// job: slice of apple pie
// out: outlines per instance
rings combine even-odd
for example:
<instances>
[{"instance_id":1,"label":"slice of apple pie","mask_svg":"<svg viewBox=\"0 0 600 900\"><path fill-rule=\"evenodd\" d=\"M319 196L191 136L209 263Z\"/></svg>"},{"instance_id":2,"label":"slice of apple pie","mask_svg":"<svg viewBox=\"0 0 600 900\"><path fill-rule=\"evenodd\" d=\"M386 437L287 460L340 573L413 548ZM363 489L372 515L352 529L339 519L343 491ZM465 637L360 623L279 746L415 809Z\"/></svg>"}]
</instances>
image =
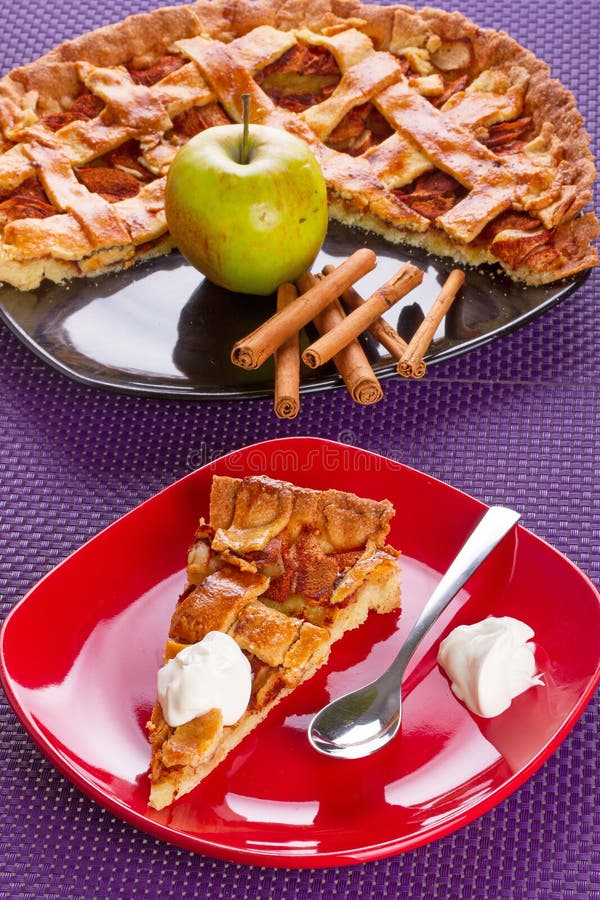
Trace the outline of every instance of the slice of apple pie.
<instances>
[{"instance_id":1,"label":"slice of apple pie","mask_svg":"<svg viewBox=\"0 0 600 900\"><path fill-rule=\"evenodd\" d=\"M216 475L212 482L209 523L201 520L188 556L187 583L172 615L165 653L165 665L158 674L158 697L148 727L152 753L150 805L159 810L193 789L254 729L277 703L308 678L327 660L332 643L364 622L370 610L387 613L400 605L399 553L385 543L394 511L390 501L375 501L335 490L316 491L258 475L241 479ZM209 643L215 648L216 661L196 676L186 662L201 644L200 656ZM212 670L215 682L228 677L227 697L220 707L210 707L211 687L202 677ZM174 703L167 684L172 669L186 690L192 685L198 696ZM233 678L243 682L245 666L249 674L249 689L240 707L231 715L232 695L245 690L243 684L231 684ZM244 659L227 669L228 640ZM193 702L208 707L194 716Z\"/></svg>"},{"instance_id":2,"label":"slice of apple pie","mask_svg":"<svg viewBox=\"0 0 600 900\"><path fill-rule=\"evenodd\" d=\"M466 264L497 263L514 279L535 285L574 275L597 264L598 221L592 212L585 213L596 173L587 135L573 95L551 75L546 65L504 33L480 28L458 13L361 3L356 0L198 0L192 4L137 15L64 44L42 58L12 72L0 81L0 280L22 289L34 289L44 278L55 281L122 268L173 248L165 222L163 199L166 174L178 149L198 131L242 119L242 94L250 94L252 121L291 131L306 141L317 157L327 182L331 217Z\"/></svg>"}]
</instances>

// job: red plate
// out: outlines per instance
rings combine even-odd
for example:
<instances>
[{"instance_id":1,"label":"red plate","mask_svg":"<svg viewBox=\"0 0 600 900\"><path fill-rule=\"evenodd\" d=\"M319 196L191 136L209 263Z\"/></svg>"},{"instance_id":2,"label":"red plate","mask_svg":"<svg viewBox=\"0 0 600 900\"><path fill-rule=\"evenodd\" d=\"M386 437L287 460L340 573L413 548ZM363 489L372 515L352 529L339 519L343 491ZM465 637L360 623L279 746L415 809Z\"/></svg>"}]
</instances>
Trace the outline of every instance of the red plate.
<instances>
[{"instance_id":1,"label":"red plate","mask_svg":"<svg viewBox=\"0 0 600 900\"><path fill-rule=\"evenodd\" d=\"M9 614L1 630L1 677L7 696L28 733L53 764L90 797L129 823L183 848L245 863L299 867L350 864L388 856L425 844L463 826L502 800L542 765L580 717L600 678L600 596L590 581L567 559L521 526L498 547L455 599L420 647L406 676L402 735L370 759L351 761L325 759L310 748L305 732L311 717L327 700L374 678L389 663L451 558L485 508L480 502L436 480L400 464L356 448L314 438L291 438L258 444L230 454L185 477L110 526L42 579ZM157 813L147 807L149 751L144 728L154 699L156 675L172 610L183 581L186 550L200 514L206 514L212 472L235 475L264 473L309 487L354 490L377 499L388 497L398 509L389 540L403 551L403 613L377 616L336 644L327 667L285 700L201 786L170 808ZM546 684L522 694L502 716L487 720L472 716L454 697L435 659L440 636L451 626L479 620L489 614L517 616L535 629L538 664Z\"/></svg>"}]
</instances>

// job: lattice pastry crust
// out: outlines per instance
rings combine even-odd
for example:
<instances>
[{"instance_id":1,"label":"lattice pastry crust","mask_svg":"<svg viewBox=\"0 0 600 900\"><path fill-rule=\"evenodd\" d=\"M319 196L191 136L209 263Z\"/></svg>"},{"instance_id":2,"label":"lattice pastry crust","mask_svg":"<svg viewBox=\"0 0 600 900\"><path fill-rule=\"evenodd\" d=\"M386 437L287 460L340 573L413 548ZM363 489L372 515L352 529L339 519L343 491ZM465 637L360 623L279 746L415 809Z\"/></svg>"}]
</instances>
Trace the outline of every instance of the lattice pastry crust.
<instances>
[{"instance_id":1,"label":"lattice pastry crust","mask_svg":"<svg viewBox=\"0 0 600 900\"><path fill-rule=\"evenodd\" d=\"M0 159L0 279L22 289L35 289L44 278L56 281L121 268L172 249L162 208L165 177L176 150L200 129L242 119L241 94L251 93L251 120L292 131L309 143L324 170L332 218L471 264L499 263L512 278L531 284L550 282L596 265L598 223L593 213L584 213L596 174L588 137L572 94L551 76L547 66L505 34L481 29L458 13L360 4L354 0L201 0L193 4L137 15L64 44L42 58L10 73L0 83L0 121L3 143Z\"/></svg>"},{"instance_id":2,"label":"lattice pastry crust","mask_svg":"<svg viewBox=\"0 0 600 900\"><path fill-rule=\"evenodd\" d=\"M159 810L192 789L261 721L278 702L311 676L327 660L332 643L349 630L363 624L370 610L389 612L400 604L399 554L385 542L394 508L388 501L373 501L336 490L314 491L260 476L239 479L215 476L211 488L210 523L201 522L188 556L187 585L172 616L165 654L166 660L215 629L230 634L250 660L253 672L252 693L248 709L236 724L224 727L220 711L213 710L173 729L165 721L160 704L156 703L148 726L152 751L150 804Z\"/></svg>"}]
</instances>

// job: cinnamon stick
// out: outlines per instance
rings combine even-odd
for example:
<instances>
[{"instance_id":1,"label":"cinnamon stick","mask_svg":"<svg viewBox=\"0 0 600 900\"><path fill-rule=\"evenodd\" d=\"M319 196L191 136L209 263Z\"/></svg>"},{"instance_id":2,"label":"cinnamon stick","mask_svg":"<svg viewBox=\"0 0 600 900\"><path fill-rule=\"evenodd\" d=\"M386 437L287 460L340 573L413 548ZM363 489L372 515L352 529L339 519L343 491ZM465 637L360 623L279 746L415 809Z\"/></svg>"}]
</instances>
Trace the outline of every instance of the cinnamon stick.
<instances>
[{"instance_id":1,"label":"cinnamon stick","mask_svg":"<svg viewBox=\"0 0 600 900\"><path fill-rule=\"evenodd\" d=\"M280 418L292 419L296 417L299 411L300 403L299 391L300 371L299 335L297 330L285 340L275 352L275 385L274 408L276 415ZM290 283L285 283L278 288L277 297L277 311L283 309L296 299L298 295L296 287Z\"/></svg>"},{"instance_id":2,"label":"cinnamon stick","mask_svg":"<svg viewBox=\"0 0 600 900\"><path fill-rule=\"evenodd\" d=\"M377 265L375 252L367 248L362 248L356 251L336 268L331 274L314 284L312 288L269 318L249 335L236 343L232 349L231 358L233 363L245 369L256 369L292 334L299 331L344 290Z\"/></svg>"},{"instance_id":3,"label":"cinnamon stick","mask_svg":"<svg viewBox=\"0 0 600 900\"><path fill-rule=\"evenodd\" d=\"M430 345L434 335L441 321L456 297L465 279L465 275L462 270L454 269L447 278L433 305L426 315L412 338L398 363L397 370L404 377L421 377L419 373L424 364L423 357Z\"/></svg>"},{"instance_id":4,"label":"cinnamon stick","mask_svg":"<svg viewBox=\"0 0 600 900\"><path fill-rule=\"evenodd\" d=\"M376 319L368 326L368 330L372 335L390 354L394 359L399 360L406 349L408 344L386 320L380 317ZM361 307L365 302L362 296L352 286L343 291L340 297L344 304L354 310ZM323 268L323 274L329 274L335 267L331 265L328 265Z\"/></svg>"},{"instance_id":5,"label":"cinnamon stick","mask_svg":"<svg viewBox=\"0 0 600 900\"><path fill-rule=\"evenodd\" d=\"M336 327L330 330L307 348L302 355L303 361L312 368L323 365L352 340L356 338L387 310L418 285L423 280L423 272L409 263L405 263L397 272L382 285L359 307L343 318Z\"/></svg>"},{"instance_id":6,"label":"cinnamon stick","mask_svg":"<svg viewBox=\"0 0 600 900\"><path fill-rule=\"evenodd\" d=\"M358 340L354 339L333 356L333 361L338 371L342 377L353 400L362 405L367 405L377 402L383 398L383 392L379 382ZM314 323L321 336L337 326L346 317L339 301L336 299L314 318ZM305 289L310 290L320 280L306 272L298 281L298 286L301 291Z\"/></svg>"}]
</instances>

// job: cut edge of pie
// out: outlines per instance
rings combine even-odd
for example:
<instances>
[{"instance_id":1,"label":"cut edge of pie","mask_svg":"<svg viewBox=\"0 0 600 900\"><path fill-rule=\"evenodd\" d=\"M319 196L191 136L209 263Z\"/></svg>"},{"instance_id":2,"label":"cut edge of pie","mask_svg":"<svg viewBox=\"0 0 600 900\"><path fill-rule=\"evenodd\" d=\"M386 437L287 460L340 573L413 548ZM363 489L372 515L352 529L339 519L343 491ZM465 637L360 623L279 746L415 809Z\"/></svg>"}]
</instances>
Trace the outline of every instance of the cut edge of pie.
<instances>
[{"instance_id":1,"label":"cut edge of pie","mask_svg":"<svg viewBox=\"0 0 600 900\"><path fill-rule=\"evenodd\" d=\"M536 56L504 33L478 27L458 12L365 4L352 0L253 0L200 0L193 4L140 13L67 42L37 60L12 71L0 81L0 280L23 290L35 289L43 279L59 282L72 277L99 275L172 250L162 205L166 173L178 147L203 128L242 120L241 93L251 93L251 120L296 132L313 149L327 181L331 218L470 265L497 263L515 280L536 285L574 275L597 264L598 220L588 211L596 171L588 137L574 97Z\"/></svg>"},{"instance_id":2,"label":"cut edge of pie","mask_svg":"<svg viewBox=\"0 0 600 900\"><path fill-rule=\"evenodd\" d=\"M279 703L327 661L332 644L348 631L362 625L371 610L386 614L400 606L400 576L399 553L385 542L394 510L389 500L375 501L337 490L318 491L257 475L240 479L214 475L211 490L209 524L201 519L187 559L187 583L172 614L164 657L165 662L213 630L231 635L251 663L252 687L248 709L234 725L224 726L221 711L215 708L175 728L166 723L159 700L154 705L148 728L151 751L149 805L159 811L196 787Z\"/></svg>"}]
</instances>

